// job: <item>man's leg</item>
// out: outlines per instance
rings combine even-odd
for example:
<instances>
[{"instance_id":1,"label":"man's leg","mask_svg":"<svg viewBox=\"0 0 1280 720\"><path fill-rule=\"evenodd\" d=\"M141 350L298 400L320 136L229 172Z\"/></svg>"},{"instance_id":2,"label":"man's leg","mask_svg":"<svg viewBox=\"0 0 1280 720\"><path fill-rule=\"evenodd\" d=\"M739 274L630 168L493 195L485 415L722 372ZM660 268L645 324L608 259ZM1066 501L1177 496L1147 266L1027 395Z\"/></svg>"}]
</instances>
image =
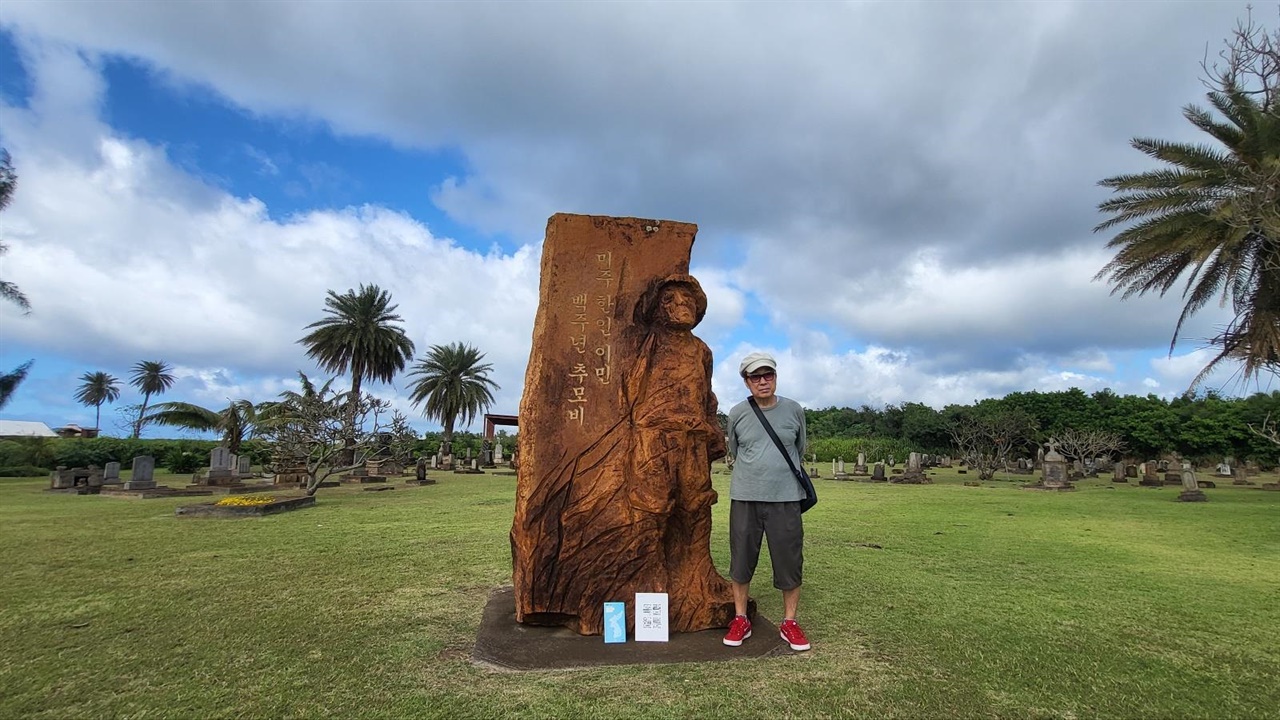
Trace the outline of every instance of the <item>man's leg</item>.
<instances>
[{"instance_id":1,"label":"man's leg","mask_svg":"<svg viewBox=\"0 0 1280 720\"><path fill-rule=\"evenodd\" d=\"M740 583L735 581L731 581L735 606L735 613L738 615L746 616L748 607L750 583Z\"/></svg>"},{"instance_id":2,"label":"man's leg","mask_svg":"<svg viewBox=\"0 0 1280 720\"><path fill-rule=\"evenodd\" d=\"M784 620L789 619L795 619L797 615L800 592L800 588L798 586L789 590L782 591L783 602L784 606Z\"/></svg>"},{"instance_id":3,"label":"man's leg","mask_svg":"<svg viewBox=\"0 0 1280 720\"><path fill-rule=\"evenodd\" d=\"M783 593L784 617L779 627L781 636L794 651L805 651L811 648L809 641L796 621L803 570L803 523L798 501L771 504L769 518L766 522L766 532L773 564L775 587Z\"/></svg>"}]
</instances>

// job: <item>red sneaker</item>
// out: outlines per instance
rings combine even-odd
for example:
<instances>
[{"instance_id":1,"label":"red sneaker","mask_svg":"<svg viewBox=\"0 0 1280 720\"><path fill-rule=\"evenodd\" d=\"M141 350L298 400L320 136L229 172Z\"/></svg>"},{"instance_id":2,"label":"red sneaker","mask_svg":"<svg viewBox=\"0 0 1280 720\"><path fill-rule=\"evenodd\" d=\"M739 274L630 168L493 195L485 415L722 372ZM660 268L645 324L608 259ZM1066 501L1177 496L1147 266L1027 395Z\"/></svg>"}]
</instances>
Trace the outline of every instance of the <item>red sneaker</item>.
<instances>
[{"instance_id":1,"label":"red sneaker","mask_svg":"<svg viewBox=\"0 0 1280 720\"><path fill-rule=\"evenodd\" d=\"M779 626L781 638L787 642L792 650L797 651L804 651L809 650L811 646L804 632L794 619L787 619Z\"/></svg>"},{"instance_id":2,"label":"red sneaker","mask_svg":"<svg viewBox=\"0 0 1280 720\"><path fill-rule=\"evenodd\" d=\"M751 637L751 623L748 618L742 615L736 615L729 626L728 631L723 640L724 645L735 647L741 646L744 640Z\"/></svg>"}]
</instances>

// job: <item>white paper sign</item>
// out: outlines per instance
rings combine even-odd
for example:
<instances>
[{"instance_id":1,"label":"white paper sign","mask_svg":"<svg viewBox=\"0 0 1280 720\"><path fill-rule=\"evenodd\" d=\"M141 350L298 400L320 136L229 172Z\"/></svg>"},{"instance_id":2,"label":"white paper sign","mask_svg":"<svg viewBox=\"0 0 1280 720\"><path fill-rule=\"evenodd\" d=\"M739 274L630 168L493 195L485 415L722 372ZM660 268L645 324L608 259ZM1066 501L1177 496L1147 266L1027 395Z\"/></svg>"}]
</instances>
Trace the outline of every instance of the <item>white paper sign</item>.
<instances>
[{"instance_id":1,"label":"white paper sign","mask_svg":"<svg viewBox=\"0 0 1280 720\"><path fill-rule=\"evenodd\" d=\"M635 640L641 642L667 642L669 638L668 617L668 593L636 593L635 602Z\"/></svg>"}]
</instances>

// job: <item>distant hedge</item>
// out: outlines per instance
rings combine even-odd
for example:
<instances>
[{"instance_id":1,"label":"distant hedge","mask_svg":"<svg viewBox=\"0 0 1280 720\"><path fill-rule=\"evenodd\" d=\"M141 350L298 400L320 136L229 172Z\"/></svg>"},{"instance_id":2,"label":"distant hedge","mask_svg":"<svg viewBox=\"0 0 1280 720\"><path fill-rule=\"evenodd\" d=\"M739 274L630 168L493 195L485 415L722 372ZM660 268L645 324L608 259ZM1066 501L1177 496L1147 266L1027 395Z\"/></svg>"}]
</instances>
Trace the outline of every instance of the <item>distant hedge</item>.
<instances>
[{"instance_id":1,"label":"distant hedge","mask_svg":"<svg viewBox=\"0 0 1280 720\"><path fill-rule=\"evenodd\" d=\"M39 467L28 465L22 465L18 466L0 466L0 477L8 478L19 477L40 477L46 475L48 471Z\"/></svg>"},{"instance_id":2,"label":"distant hedge","mask_svg":"<svg viewBox=\"0 0 1280 720\"><path fill-rule=\"evenodd\" d=\"M887 460L892 457L899 463L904 463L910 452L915 450L909 442L897 439L875 438L824 438L812 441L807 448L807 453L816 453L818 462L828 462L841 457L848 463L854 463L859 452L865 453L868 464Z\"/></svg>"},{"instance_id":3,"label":"distant hedge","mask_svg":"<svg viewBox=\"0 0 1280 720\"><path fill-rule=\"evenodd\" d=\"M95 438L24 438L0 440L0 468L22 467L38 469L37 475L43 475L57 466L78 467L93 465L101 467L111 461L120 462L123 470L131 467L133 457L148 454L156 458L157 464L164 468L167 460L185 455L199 459L199 468L207 464L210 450L218 445L217 441L161 439L137 439L99 437ZM252 457L255 451L266 453L264 447L246 449Z\"/></svg>"}]
</instances>

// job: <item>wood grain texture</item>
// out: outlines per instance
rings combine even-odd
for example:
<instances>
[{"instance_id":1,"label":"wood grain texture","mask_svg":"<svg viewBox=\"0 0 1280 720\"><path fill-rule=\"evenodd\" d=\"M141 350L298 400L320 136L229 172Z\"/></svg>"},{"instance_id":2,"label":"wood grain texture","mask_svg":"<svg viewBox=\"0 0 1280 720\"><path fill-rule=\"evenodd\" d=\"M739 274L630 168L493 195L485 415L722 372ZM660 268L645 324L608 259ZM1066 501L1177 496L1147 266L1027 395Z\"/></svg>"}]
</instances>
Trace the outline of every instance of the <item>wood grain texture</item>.
<instances>
[{"instance_id":1,"label":"wood grain texture","mask_svg":"<svg viewBox=\"0 0 1280 720\"><path fill-rule=\"evenodd\" d=\"M712 359L709 348L690 331L706 311L705 294L687 271L697 226L678 222L558 214L549 219L543 251L540 298L520 414L518 488L511 538L517 621L521 623L566 626L584 634L601 634L603 602L626 601L629 630L633 630L635 592L668 592L671 630L683 633L727 625L734 615L730 584L716 572L709 553L711 509L717 498L710 481L710 463L725 453L710 382Z\"/></svg>"}]
</instances>

